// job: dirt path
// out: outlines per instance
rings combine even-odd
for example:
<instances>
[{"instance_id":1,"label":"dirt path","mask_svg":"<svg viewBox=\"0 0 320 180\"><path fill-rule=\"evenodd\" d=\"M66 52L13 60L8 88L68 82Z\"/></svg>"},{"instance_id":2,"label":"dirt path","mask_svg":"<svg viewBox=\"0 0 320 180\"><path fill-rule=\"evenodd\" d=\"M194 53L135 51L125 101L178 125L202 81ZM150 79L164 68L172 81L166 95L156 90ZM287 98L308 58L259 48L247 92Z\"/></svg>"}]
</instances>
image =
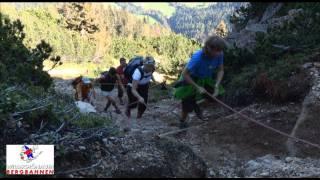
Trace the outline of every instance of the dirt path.
<instances>
[{"instance_id":1,"label":"dirt path","mask_svg":"<svg viewBox=\"0 0 320 180\"><path fill-rule=\"evenodd\" d=\"M233 113L222 107L217 104L206 104L204 110L204 116L208 118L208 124L179 133L164 137L169 138L187 145L199 156L205 161L208 167L207 177L244 177L243 166L248 161L268 154L272 154L283 159L288 156L286 145L287 138L280 135L237 116L226 119L222 118ZM144 134L147 136L153 136L179 129L178 125L180 110L179 102L172 99L163 99L155 102L151 101L143 117L138 121L134 118L131 119L132 125L132 130L126 134L129 136L135 134ZM300 113L300 104L291 103L284 106L268 104L254 104L246 108L244 114L256 119L274 128L290 134ZM95 105L98 111L102 116L111 117L117 125L122 126L126 119L124 113L120 115L116 114L113 107L110 107L108 112L103 111L106 102L100 91L99 87L96 87L97 97ZM190 126L196 126L205 122L197 119L194 114L191 114L188 120ZM318 150L313 149L305 154L308 155ZM136 110L132 110L132 117L136 117ZM119 106L123 113L126 106ZM117 91L113 90L114 97L117 97ZM239 110L245 107L240 107Z\"/></svg>"}]
</instances>

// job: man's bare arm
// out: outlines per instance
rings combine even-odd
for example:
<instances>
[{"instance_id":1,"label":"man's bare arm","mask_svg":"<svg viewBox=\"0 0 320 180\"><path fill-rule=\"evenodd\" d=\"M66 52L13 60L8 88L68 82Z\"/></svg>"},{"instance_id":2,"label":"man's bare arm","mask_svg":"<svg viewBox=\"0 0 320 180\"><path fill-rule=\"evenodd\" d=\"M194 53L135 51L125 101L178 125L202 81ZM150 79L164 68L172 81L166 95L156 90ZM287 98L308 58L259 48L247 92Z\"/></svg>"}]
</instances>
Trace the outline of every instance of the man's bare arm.
<instances>
[{"instance_id":1,"label":"man's bare arm","mask_svg":"<svg viewBox=\"0 0 320 180\"><path fill-rule=\"evenodd\" d=\"M223 64L219 66L217 76L215 87L218 87L220 84L223 78L224 74L224 68Z\"/></svg>"},{"instance_id":2,"label":"man's bare arm","mask_svg":"<svg viewBox=\"0 0 320 180\"><path fill-rule=\"evenodd\" d=\"M141 102L143 102L144 99L141 97L137 91L138 83L138 81L134 80L132 82L132 87L131 91L134 96Z\"/></svg>"},{"instance_id":3,"label":"man's bare arm","mask_svg":"<svg viewBox=\"0 0 320 180\"><path fill-rule=\"evenodd\" d=\"M117 79L117 82L120 86L123 92L125 92L125 89L120 77L117 73L116 75Z\"/></svg>"}]
</instances>

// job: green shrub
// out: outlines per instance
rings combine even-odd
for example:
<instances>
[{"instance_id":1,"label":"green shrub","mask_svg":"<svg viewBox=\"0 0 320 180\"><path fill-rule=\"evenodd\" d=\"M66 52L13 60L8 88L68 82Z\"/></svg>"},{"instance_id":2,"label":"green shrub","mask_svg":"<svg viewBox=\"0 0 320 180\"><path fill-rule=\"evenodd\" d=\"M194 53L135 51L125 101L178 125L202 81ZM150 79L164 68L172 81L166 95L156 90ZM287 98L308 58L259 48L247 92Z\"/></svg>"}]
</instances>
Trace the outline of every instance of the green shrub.
<instances>
[{"instance_id":1,"label":"green shrub","mask_svg":"<svg viewBox=\"0 0 320 180\"><path fill-rule=\"evenodd\" d=\"M226 94L225 98L231 103L237 102L242 103L247 99L251 100L255 97L268 101L274 102L279 101L285 102L287 101L298 100L301 98L293 98L293 96L299 97L309 90L307 83L298 83L298 81L304 82L305 77L300 70L301 65L309 60L307 57L311 54L317 52L314 50L319 47L318 43L320 39L319 32L320 28L319 24L320 16L316 14L320 8L319 3L285 3L278 15L286 15L289 10L293 8L303 8L303 13L294 19L294 21L286 23L281 27L277 27L273 29L268 29L268 34L260 33L256 33L256 46L252 54L243 49L234 48L225 52L225 77L223 82L226 87ZM257 6L251 6L238 11L243 12L241 21L244 23L253 18L261 16L256 13L260 7L256 2ZM292 83L305 88L293 90L294 88L288 86ZM274 45L281 45L284 47L290 47L286 50L274 46Z\"/></svg>"},{"instance_id":2,"label":"green shrub","mask_svg":"<svg viewBox=\"0 0 320 180\"><path fill-rule=\"evenodd\" d=\"M7 69L2 73L6 79L2 79L2 83L3 82L11 84L18 83L30 84L43 87L48 89L52 82L50 77L47 73L43 71L43 60L48 59L56 64L60 61L60 57L52 57L51 54L52 50L51 46L44 41L37 45L34 49L30 50L24 46L23 41L25 37L25 33L23 31L24 26L22 24L20 20L18 20L11 22L8 18L4 16L0 12L0 49L2 53L0 54L1 64L2 69Z\"/></svg>"}]
</instances>

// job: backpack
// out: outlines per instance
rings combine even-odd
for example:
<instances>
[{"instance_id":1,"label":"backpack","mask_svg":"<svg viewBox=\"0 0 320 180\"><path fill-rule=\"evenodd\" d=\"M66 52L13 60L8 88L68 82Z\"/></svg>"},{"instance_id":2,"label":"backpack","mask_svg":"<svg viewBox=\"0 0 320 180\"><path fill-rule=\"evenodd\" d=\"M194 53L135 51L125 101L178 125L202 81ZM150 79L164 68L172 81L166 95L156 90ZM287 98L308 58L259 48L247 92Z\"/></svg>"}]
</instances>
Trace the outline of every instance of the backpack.
<instances>
[{"instance_id":1,"label":"backpack","mask_svg":"<svg viewBox=\"0 0 320 180\"><path fill-rule=\"evenodd\" d=\"M136 57L130 60L125 69L124 70L124 75L128 80L131 84L132 80L132 76L135 70L138 68L139 72L140 70L141 76L140 80L143 79L144 73L141 66L143 65L143 57L139 56L137 57Z\"/></svg>"},{"instance_id":2,"label":"backpack","mask_svg":"<svg viewBox=\"0 0 320 180\"><path fill-rule=\"evenodd\" d=\"M108 79L107 76L109 72L107 71L102 72L101 74L103 77L99 79L99 83L101 83L100 88L102 89L100 90L106 91L110 91L114 88L115 84L115 82L110 82L110 76Z\"/></svg>"},{"instance_id":3,"label":"backpack","mask_svg":"<svg viewBox=\"0 0 320 180\"><path fill-rule=\"evenodd\" d=\"M108 71L103 71L105 72L101 72L100 75L104 77L99 79L99 83L104 83L106 80L106 78L105 78L108 73Z\"/></svg>"},{"instance_id":4,"label":"backpack","mask_svg":"<svg viewBox=\"0 0 320 180\"><path fill-rule=\"evenodd\" d=\"M71 86L72 85L74 89L76 89L76 85L82 81L82 76L80 76L76 78L71 82Z\"/></svg>"}]
</instances>

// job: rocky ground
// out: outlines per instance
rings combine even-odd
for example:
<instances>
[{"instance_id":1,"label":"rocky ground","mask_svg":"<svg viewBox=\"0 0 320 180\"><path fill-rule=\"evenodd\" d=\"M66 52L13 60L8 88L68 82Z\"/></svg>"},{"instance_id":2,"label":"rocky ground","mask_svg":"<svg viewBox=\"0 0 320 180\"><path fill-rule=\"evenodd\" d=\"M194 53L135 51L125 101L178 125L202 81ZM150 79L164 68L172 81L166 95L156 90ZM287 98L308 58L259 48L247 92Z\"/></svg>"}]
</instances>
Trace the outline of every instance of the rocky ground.
<instances>
[{"instance_id":1,"label":"rocky ground","mask_svg":"<svg viewBox=\"0 0 320 180\"><path fill-rule=\"evenodd\" d=\"M150 93L151 98L148 109L141 120L131 119L132 130L127 133L121 132L117 135L103 134L104 130L98 135L84 141L70 142L68 154L79 154L74 157L69 155L58 157L56 161L56 171L65 172L59 176L76 177L319 177L320 162L317 155L318 149L310 147L305 151L300 152L296 157L291 157L286 146L287 138L251 122L236 115L223 118L233 113L218 105L205 103L204 114L209 121L198 120L192 113L188 121L190 126L194 127L182 132L178 132L160 138L156 135L178 130L178 119L180 111L179 102L169 98L154 98L155 93ZM242 110L244 114L272 127L290 134L300 114L302 104L292 103L284 105L264 104L257 103L246 107L237 107L236 110ZM114 112L112 108L107 112L102 112L105 102L97 86L97 100L95 104L101 116L112 118L118 128L128 123L124 114L119 115ZM56 80L57 88L67 93L72 94L73 90L65 81ZM67 160L61 157L70 157ZM302 147L307 146L297 143ZM160 90L155 88L153 92ZM124 112L124 106L120 107Z\"/></svg>"},{"instance_id":2,"label":"rocky ground","mask_svg":"<svg viewBox=\"0 0 320 180\"><path fill-rule=\"evenodd\" d=\"M269 154L266 155L249 161L244 165L245 172L244 170L244 175L247 177L304 177L309 177L307 178L315 177L315 178L320 176L320 160L318 159L305 158L289 157L284 158L276 156Z\"/></svg>"}]
</instances>

